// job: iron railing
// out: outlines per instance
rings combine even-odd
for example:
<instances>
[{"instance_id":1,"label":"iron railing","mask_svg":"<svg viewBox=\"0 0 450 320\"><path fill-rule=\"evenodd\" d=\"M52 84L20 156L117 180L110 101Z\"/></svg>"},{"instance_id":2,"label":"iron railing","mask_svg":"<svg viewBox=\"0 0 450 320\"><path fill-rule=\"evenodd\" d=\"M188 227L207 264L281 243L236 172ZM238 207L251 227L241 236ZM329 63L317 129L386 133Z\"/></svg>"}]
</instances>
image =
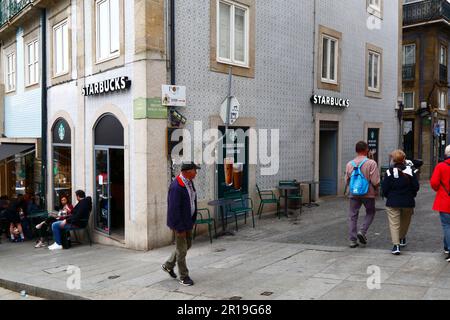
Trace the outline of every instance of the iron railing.
<instances>
[{"instance_id":1,"label":"iron railing","mask_svg":"<svg viewBox=\"0 0 450 320\"><path fill-rule=\"evenodd\" d=\"M406 81L410 81L415 80L415 73L416 65L414 64L410 64L408 65L403 65L403 80Z\"/></svg>"},{"instance_id":2,"label":"iron railing","mask_svg":"<svg viewBox=\"0 0 450 320\"><path fill-rule=\"evenodd\" d=\"M416 2L403 5L403 26L443 19L450 21L450 3L447 2L447 0L423 0L425 1Z\"/></svg>"},{"instance_id":3,"label":"iron railing","mask_svg":"<svg viewBox=\"0 0 450 320\"><path fill-rule=\"evenodd\" d=\"M6 23L12 19L17 15L24 9L29 5L33 3L36 0L0 0L0 27L3 27Z\"/></svg>"},{"instance_id":4,"label":"iron railing","mask_svg":"<svg viewBox=\"0 0 450 320\"><path fill-rule=\"evenodd\" d=\"M448 69L446 65L444 65L440 64L439 71L439 78L440 82L448 83Z\"/></svg>"}]
</instances>

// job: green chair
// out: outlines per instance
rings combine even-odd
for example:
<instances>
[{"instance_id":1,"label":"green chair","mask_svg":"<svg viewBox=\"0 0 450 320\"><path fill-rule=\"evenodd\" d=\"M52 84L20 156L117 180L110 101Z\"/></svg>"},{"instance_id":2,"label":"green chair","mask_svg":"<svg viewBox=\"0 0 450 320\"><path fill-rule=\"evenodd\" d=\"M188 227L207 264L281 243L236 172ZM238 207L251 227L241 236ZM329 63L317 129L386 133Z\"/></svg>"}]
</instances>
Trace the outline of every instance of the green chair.
<instances>
[{"instance_id":1,"label":"green chair","mask_svg":"<svg viewBox=\"0 0 450 320\"><path fill-rule=\"evenodd\" d=\"M300 205L300 215L302 212L302 192L301 188L297 188L299 189L292 190L291 193L288 193L287 200L299 201ZM279 182L279 186L285 185L294 186L298 186L298 182L295 180L283 180ZM280 195L279 200L281 204L281 198L285 198L284 194L280 193ZM279 213L279 218L281 218L280 215Z\"/></svg>"},{"instance_id":2,"label":"green chair","mask_svg":"<svg viewBox=\"0 0 450 320\"><path fill-rule=\"evenodd\" d=\"M255 223L253 205L253 200L249 197L244 197L240 191L231 191L224 194L225 199L233 199L234 201L233 203L228 205L227 213L225 216L225 222L226 224L229 217L235 217L236 231L238 231L238 216L245 216L245 225L247 222L247 214L251 212L252 216L253 228L255 228Z\"/></svg>"},{"instance_id":3,"label":"green chair","mask_svg":"<svg viewBox=\"0 0 450 320\"><path fill-rule=\"evenodd\" d=\"M212 245L212 234L211 225L215 226L214 227L215 237L217 234L215 218L211 218L210 211L209 209L198 209L197 218L196 224L195 225L193 238L195 239L197 230L197 225L205 224L209 225L208 226L210 241Z\"/></svg>"},{"instance_id":4,"label":"green chair","mask_svg":"<svg viewBox=\"0 0 450 320\"><path fill-rule=\"evenodd\" d=\"M265 204L276 204L277 206L277 215L279 216L280 205L280 201L276 198L275 193L271 190L260 190L259 186L257 184L256 186L260 200L260 203L257 215L259 215L259 219L261 219L263 210Z\"/></svg>"}]
</instances>

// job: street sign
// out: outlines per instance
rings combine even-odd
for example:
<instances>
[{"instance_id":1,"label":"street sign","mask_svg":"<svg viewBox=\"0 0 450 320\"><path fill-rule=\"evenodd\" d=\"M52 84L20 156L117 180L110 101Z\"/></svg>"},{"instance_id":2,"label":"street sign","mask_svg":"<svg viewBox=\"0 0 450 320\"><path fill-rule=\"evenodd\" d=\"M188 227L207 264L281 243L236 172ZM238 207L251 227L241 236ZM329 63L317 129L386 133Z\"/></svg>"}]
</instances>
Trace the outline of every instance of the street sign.
<instances>
[{"instance_id":1,"label":"street sign","mask_svg":"<svg viewBox=\"0 0 450 320\"><path fill-rule=\"evenodd\" d=\"M162 85L162 106L181 107L186 107L186 87L184 86Z\"/></svg>"},{"instance_id":2,"label":"street sign","mask_svg":"<svg viewBox=\"0 0 450 320\"><path fill-rule=\"evenodd\" d=\"M236 122L239 117L240 107L240 105L236 97L231 97L230 108L229 113L227 118L228 102L228 98L225 99L221 106L221 109L220 114L224 124L227 124L227 119L228 121L228 125L232 125Z\"/></svg>"}]
</instances>

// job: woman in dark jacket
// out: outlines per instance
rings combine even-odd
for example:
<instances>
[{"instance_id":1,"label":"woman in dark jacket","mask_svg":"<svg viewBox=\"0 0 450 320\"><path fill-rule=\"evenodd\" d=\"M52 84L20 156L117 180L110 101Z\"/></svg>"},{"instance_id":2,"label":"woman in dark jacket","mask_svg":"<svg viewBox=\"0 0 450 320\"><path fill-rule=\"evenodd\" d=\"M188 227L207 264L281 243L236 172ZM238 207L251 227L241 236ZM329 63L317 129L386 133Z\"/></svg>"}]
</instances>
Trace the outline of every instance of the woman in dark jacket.
<instances>
[{"instance_id":1,"label":"woman in dark jacket","mask_svg":"<svg viewBox=\"0 0 450 320\"><path fill-rule=\"evenodd\" d=\"M386 204L392 241L394 246L392 252L395 255L400 255L400 247L404 247L407 245L406 238L414 211L415 205L415 199L420 188L417 177L411 169L406 167L406 156L404 152L400 150L396 150L391 155L394 162L394 168L388 170L382 184L383 193L387 200Z\"/></svg>"}]
</instances>

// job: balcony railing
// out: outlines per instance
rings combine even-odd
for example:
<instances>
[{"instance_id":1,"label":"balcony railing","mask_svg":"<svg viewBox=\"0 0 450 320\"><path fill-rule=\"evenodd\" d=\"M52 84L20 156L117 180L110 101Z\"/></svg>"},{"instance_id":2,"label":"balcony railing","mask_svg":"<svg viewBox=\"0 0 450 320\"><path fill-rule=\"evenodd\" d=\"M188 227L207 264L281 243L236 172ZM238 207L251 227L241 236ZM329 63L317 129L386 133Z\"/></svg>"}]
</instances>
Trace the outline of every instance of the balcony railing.
<instances>
[{"instance_id":1,"label":"balcony railing","mask_svg":"<svg viewBox=\"0 0 450 320\"><path fill-rule=\"evenodd\" d=\"M439 71L439 78L440 82L448 83L448 69L446 65L444 65L440 64Z\"/></svg>"},{"instance_id":2,"label":"balcony railing","mask_svg":"<svg viewBox=\"0 0 450 320\"><path fill-rule=\"evenodd\" d=\"M29 5L35 1L36 0L0 0L0 27L4 26L5 24L17 15L24 9Z\"/></svg>"},{"instance_id":3,"label":"balcony railing","mask_svg":"<svg viewBox=\"0 0 450 320\"><path fill-rule=\"evenodd\" d=\"M447 0L426 0L403 5L403 22L404 26L410 25L437 20L444 19L450 22L450 3L447 2Z\"/></svg>"},{"instance_id":4,"label":"balcony railing","mask_svg":"<svg viewBox=\"0 0 450 320\"><path fill-rule=\"evenodd\" d=\"M415 72L416 66L415 64L411 64L409 65L403 65L403 80L406 81L411 81L415 80Z\"/></svg>"}]
</instances>

